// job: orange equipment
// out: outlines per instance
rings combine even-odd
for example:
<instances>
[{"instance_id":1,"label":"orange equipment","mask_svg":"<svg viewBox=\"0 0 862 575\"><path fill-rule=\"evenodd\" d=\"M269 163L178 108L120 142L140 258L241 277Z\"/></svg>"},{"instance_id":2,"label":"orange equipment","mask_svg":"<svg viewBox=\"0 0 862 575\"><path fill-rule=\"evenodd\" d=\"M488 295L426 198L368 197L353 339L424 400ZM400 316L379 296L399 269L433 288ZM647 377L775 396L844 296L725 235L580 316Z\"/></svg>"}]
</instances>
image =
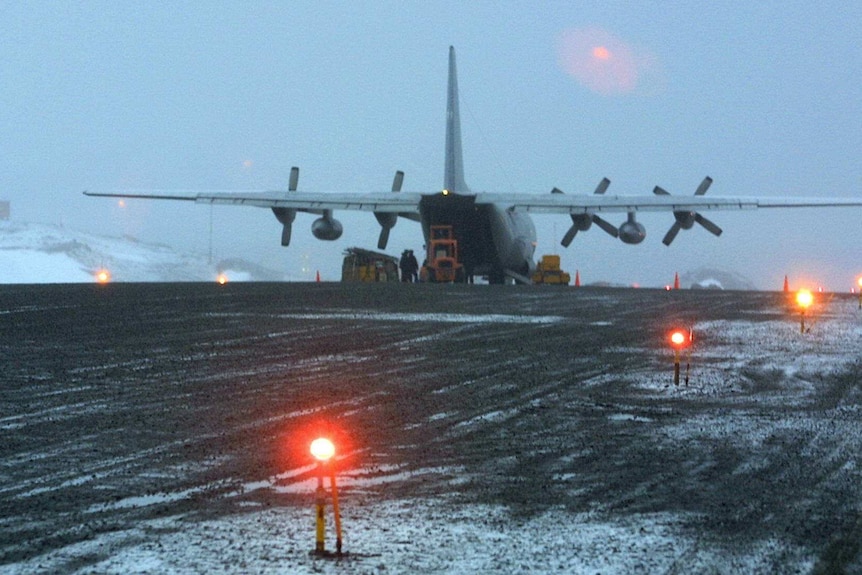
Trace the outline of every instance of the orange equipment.
<instances>
[{"instance_id":1,"label":"orange equipment","mask_svg":"<svg viewBox=\"0 0 862 575\"><path fill-rule=\"evenodd\" d=\"M453 226L443 225L431 225L430 229L426 260L423 264L420 271L420 281L434 283L445 283L449 282L462 283L466 280L464 266L458 260L458 243L454 236Z\"/></svg>"}]
</instances>

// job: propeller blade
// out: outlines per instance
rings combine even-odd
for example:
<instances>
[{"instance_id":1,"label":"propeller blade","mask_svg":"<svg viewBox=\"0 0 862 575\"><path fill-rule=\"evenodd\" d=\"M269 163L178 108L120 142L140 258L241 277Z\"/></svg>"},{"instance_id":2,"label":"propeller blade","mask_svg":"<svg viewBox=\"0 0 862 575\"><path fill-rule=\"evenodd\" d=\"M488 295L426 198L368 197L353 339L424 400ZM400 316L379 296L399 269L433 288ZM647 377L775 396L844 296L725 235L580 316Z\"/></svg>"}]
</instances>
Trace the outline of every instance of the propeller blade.
<instances>
[{"instance_id":1,"label":"propeller blade","mask_svg":"<svg viewBox=\"0 0 862 575\"><path fill-rule=\"evenodd\" d=\"M681 226L679 222L674 222L674 223L664 237L662 241L665 245L669 246L672 242L680 230Z\"/></svg>"},{"instance_id":2,"label":"propeller blade","mask_svg":"<svg viewBox=\"0 0 862 575\"><path fill-rule=\"evenodd\" d=\"M396 171L392 186L392 192L400 192L401 190L404 178L404 172L399 170L400 171Z\"/></svg>"},{"instance_id":3,"label":"propeller blade","mask_svg":"<svg viewBox=\"0 0 862 575\"><path fill-rule=\"evenodd\" d=\"M616 238L619 236L618 228L606 220L596 215L592 215L592 221L608 234Z\"/></svg>"},{"instance_id":4,"label":"propeller blade","mask_svg":"<svg viewBox=\"0 0 862 575\"><path fill-rule=\"evenodd\" d=\"M604 194L607 190L611 182L608 178L603 178L597 186L594 193L599 195Z\"/></svg>"},{"instance_id":5,"label":"propeller blade","mask_svg":"<svg viewBox=\"0 0 862 575\"><path fill-rule=\"evenodd\" d=\"M697 196L704 195L714 181L708 176L706 176L697 189L694 195Z\"/></svg>"},{"instance_id":6,"label":"propeller blade","mask_svg":"<svg viewBox=\"0 0 862 575\"><path fill-rule=\"evenodd\" d=\"M291 239L292 226L292 222L283 223L283 227L281 239L281 245L285 247L289 246Z\"/></svg>"},{"instance_id":7,"label":"propeller blade","mask_svg":"<svg viewBox=\"0 0 862 575\"><path fill-rule=\"evenodd\" d=\"M577 227L574 225L572 225L561 240L561 245L564 247L568 247L576 235L578 231Z\"/></svg>"},{"instance_id":8,"label":"propeller blade","mask_svg":"<svg viewBox=\"0 0 862 575\"><path fill-rule=\"evenodd\" d=\"M716 236L720 236L722 232L722 229L714 223L697 212L695 215L695 220L708 231Z\"/></svg>"},{"instance_id":9,"label":"propeller blade","mask_svg":"<svg viewBox=\"0 0 862 575\"><path fill-rule=\"evenodd\" d=\"M389 237L391 228L386 226L382 226L377 246L378 246L378 249L382 250L386 249L388 242Z\"/></svg>"},{"instance_id":10,"label":"propeller blade","mask_svg":"<svg viewBox=\"0 0 862 575\"><path fill-rule=\"evenodd\" d=\"M289 191L296 191L298 185L299 167L292 167L291 169L289 183ZM289 231L288 233L288 239L289 237ZM287 245L286 243L282 245Z\"/></svg>"}]
</instances>

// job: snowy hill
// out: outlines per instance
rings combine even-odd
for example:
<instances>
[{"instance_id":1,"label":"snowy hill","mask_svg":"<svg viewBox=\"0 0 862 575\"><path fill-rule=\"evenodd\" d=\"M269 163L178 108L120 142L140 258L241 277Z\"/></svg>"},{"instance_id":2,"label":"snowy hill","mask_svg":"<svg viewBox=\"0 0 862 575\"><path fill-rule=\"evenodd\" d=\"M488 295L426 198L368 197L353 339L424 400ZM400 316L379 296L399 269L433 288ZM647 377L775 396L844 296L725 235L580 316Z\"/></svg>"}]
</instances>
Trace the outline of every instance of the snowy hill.
<instances>
[{"instance_id":1,"label":"snowy hill","mask_svg":"<svg viewBox=\"0 0 862 575\"><path fill-rule=\"evenodd\" d=\"M279 281L284 278L281 274L241 260L234 259L219 263L208 263L206 255L181 253L168 246L142 243L132 238L105 237L42 224L11 222L0 222L0 284L69 283L86 283L96 281L96 274L103 269L109 272L111 281L138 282L214 281L219 273L224 272L230 281Z\"/></svg>"},{"instance_id":2,"label":"snowy hill","mask_svg":"<svg viewBox=\"0 0 862 575\"><path fill-rule=\"evenodd\" d=\"M716 289L752 291L757 289L751 280L739 274L731 272L714 269L704 268L700 268L696 270L687 272L680 276L680 284L683 289Z\"/></svg>"}]
</instances>

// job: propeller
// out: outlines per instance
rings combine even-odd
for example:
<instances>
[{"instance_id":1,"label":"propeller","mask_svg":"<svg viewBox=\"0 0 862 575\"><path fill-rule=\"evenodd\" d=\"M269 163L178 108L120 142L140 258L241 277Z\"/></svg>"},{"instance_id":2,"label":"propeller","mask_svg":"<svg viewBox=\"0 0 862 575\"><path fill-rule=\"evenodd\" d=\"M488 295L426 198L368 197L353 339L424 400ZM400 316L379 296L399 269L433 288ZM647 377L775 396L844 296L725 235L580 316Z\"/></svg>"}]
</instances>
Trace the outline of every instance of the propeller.
<instances>
[{"instance_id":1,"label":"propeller","mask_svg":"<svg viewBox=\"0 0 862 575\"><path fill-rule=\"evenodd\" d=\"M289 246L291 238L292 228L292 224L296 215L296 209L292 208L287 208L273 207L272 210L279 222L283 225L281 241L282 246ZM295 166L291 168L288 191L293 192L297 191L299 171L299 168Z\"/></svg>"},{"instance_id":2,"label":"propeller","mask_svg":"<svg viewBox=\"0 0 862 575\"><path fill-rule=\"evenodd\" d=\"M564 247L568 247L576 235L578 231L585 231L589 229L594 222L597 225L607 233L614 237L618 237L619 233L617 227L595 214L583 213L585 214L570 214L573 223L562 239L560 244ZM595 189L594 194L602 195L606 192L610 184L610 180L604 177ZM562 194L562 191L555 187L552 189L552 193Z\"/></svg>"},{"instance_id":3,"label":"propeller","mask_svg":"<svg viewBox=\"0 0 862 575\"><path fill-rule=\"evenodd\" d=\"M708 231L716 236L720 236L723 230L713 222L697 212L691 211L673 211L675 221L662 240L665 245L669 246L681 229L691 229L695 222L699 224ZM704 195L714 180L707 175L695 191L695 196L700 196ZM672 195L668 192L659 186L656 186L653 191L657 195Z\"/></svg>"},{"instance_id":4,"label":"propeller","mask_svg":"<svg viewBox=\"0 0 862 575\"><path fill-rule=\"evenodd\" d=\"M381 230L378 241L378 249L385 250L388 242L390 231L397 221L397 214L389 212L375 212L375 217L381 226ZM398 170L395 175L392 186L392 192L396 193L401 191L405 172Z\"/></svg>"}]
</instances>

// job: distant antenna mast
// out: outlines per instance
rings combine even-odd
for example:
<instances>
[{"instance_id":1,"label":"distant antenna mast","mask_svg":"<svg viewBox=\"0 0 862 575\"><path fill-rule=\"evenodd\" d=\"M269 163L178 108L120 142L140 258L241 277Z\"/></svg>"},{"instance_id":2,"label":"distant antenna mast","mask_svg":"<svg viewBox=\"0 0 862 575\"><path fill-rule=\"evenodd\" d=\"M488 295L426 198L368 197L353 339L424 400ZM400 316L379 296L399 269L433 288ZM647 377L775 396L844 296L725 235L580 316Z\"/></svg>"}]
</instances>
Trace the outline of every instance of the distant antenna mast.
<instances>
[{"instance_id":1,"label":"distant antenna mast","mask_svg":"<svg viewBox=\"0 0 862 575\"><path fill-rule=\"evenodd\" d=\"M210 206L209 217L209 250L208 263L212 266L213 260L213 205L211 202Z\"/></svg>"}]
</instances>

